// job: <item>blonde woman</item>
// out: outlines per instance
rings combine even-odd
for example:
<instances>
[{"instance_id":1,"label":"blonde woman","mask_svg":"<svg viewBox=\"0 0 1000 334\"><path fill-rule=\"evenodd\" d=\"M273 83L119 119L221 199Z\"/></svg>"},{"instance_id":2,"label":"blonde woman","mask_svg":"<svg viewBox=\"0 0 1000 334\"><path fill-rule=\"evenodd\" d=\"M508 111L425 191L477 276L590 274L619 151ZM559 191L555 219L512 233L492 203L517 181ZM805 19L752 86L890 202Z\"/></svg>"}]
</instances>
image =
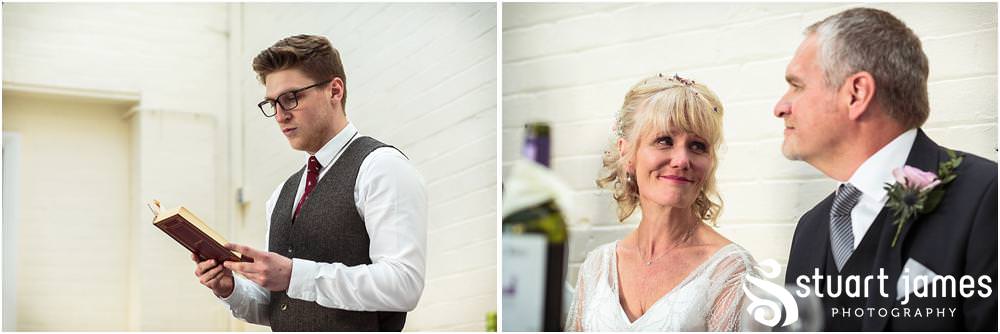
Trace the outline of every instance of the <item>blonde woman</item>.
<instances>
[{"instance_id":1,"label":"blonde woman","mask_svg":"<svg viewBox=\"0 0 1000 334\"><path fill-rule=\"evenodd\" d=\"M618 204L618 218L622 222L638 208L642 217L637 228L621 240L600 246L589 253L580 269L575 297L567 318L566 329L572 331L724 331L749 330L751 318L746 311L742 287L747 275L753 272L754 260L746 250L727 239L712 228L722 209L722 202L716 191L715 178L722 135L723 108L717 96L704 85L676 76L657 75L643 80L631 88L619 113L615 146L604 157L604 176L597 180L598 185L611 190Z\"/></svg>"}]
</instances>

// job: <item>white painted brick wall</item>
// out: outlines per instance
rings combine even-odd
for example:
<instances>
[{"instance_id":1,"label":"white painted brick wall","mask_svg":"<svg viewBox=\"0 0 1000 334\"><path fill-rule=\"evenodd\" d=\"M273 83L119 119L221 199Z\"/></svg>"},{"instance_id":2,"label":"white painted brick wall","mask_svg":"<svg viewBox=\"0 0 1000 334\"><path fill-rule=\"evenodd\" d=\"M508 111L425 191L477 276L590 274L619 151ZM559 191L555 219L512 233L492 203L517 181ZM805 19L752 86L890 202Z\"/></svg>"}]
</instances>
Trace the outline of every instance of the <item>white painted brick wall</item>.
<instances>
[{"instance_id":1,"label":"white painted brick wall","mask_svg":"<svg viewBox=\"0 0 1000 334\"><path fill-rule=\"evenodd\" d=\"M129 187L127 203L114 203L127 209L126 247L113 250L125 254L128 261L95 267L98 262L61 256L38 259L18 269L23 282L52 283L39 288L57 292L59 308L19 309L18 318L34 319L31 329L62 328L81 330L228 330L227 313L193 275L193 266L186 252L150 224L150 213L143 203L157 197L169 206L186 205L214 227L224 230L229 225L217 200L223 194L219 168L224 167L219 122L227 107L226 86L227 4L15 4L3 3L3 76L5 95L10 87L41 87L96 94L135 95L138 103L132 116L119 115L117 121L127 122L129 172L118 177ZM95 329L93 320L83 319L67 326L64 316L53 317L49 313L72 315L72 309L93 309L101 303L119 303L127 322ZM95 270L126 275L126 282L110 281L83 286L74 282L79 270ZM114 233L98 233L96 237L76 238L65 245L51 249L83 249L114 245ZM98 170L100 166L74 164L70 160L60 164L29 167L41 170ZM74 131L64 131L51 139L72 142L77 134L102 128L80 124ZM112 289L123 293L129 300L87 298L89 292ZM47 234L25 235L19 244L51 245L54 241ZM79 220L62 222L84 226L102 217L92 212L80 211L73 213ZM117 201L101 187L88 187L95 201ZM35 270L50 264L58 264L65 270L44 272ZM120 153L98 150L77 152L97 156ZM34 184L22 183L21 189L29 192ZM84 185L68 183L60 187L79 187ZM92 210L101 211L100 205L91 205ZM38 274L50 278L33 280Z\"/></svg>"},{"instance_id":2,"label":"white painted brick wall","mask_svg":"<svg viewBox=\"0 0 1000 334\"><path fill-rule=\"evenodd\" d=\"M782 123L771 114L775 102L785 92L784 69L801 40L804 27L855 4L668 4L532 4L504 3L502 160L504 175L519 154L525 121L549 121L553 129L553 169L576 191L578 211L570 214L570 280L575 283L576 271L588 251L601 244L619 239L635 227L634 219L624 224L617 224L611 194L597 189L594 183L600 169L600 157L609 140L614 117L629 86L642 77L658 73L677 73L707 84L722 98L727 110L724 126L725 141L717 176L726 207L719 223L721 233L750 250L759 259L773 258L784 264L797 218L833 190L835 184L805 163L787 161L780 153ZM929 88L932 112L924 129L940 144L997 160L997 37L996 4L874 4L876 8L888 10L905 22L922 38L931 66Z\"/></svg>"},{"instance_id":3,"label":"white painted brick wall","mask_svg":"<svg viewBox=\"0 0 1000 334\"><path fill-rule=\"evenodd\" d=\"M430 196L426 288L416 310L409 314L405 330L463 330L476 331L484 329L486 312L496 310L496 144L497 138L496 5L492 3L441 4L240 4L243 30L238 55L234 55L232 69L239 74L239 99L234 121L242 126L242 139L233 150L242 152L243 183L250 202L242 211L244 226L236 233L248 243L264 245L264 203L273 190L304 163L305 154L291 149L272 119L265 119L255 107L264 94L250 67L253 56L282 37L301 33L325 35L341 53L347 77L347 116L362 132L402 149L424 178Z\"/></svg>"}]
</instances>

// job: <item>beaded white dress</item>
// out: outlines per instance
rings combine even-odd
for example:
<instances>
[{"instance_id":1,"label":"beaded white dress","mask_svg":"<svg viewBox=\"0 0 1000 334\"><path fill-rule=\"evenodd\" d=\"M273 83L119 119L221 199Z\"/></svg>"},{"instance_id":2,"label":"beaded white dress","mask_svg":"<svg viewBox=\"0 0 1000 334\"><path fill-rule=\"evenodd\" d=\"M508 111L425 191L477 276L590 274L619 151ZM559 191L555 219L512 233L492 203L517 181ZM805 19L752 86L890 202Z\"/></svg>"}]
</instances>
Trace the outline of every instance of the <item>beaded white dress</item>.
<instances>
[{"instance_id":1,"label":"beaded white dress","mask_svg":"<svg viewBox=\"0 0 1000 334\"><path fill-rule=\"evenodd\" d=\"M755 263L750 253L738 245L731 243L723 247L695 269L676 287L658 300L641 316L633 322L629 320L620 302L619 293L616 250L618 241L600 246L589 253L580 269L576 290L567 318L565 329L569 331L719 331L747 331L760 329L746 309L749 302L743 290L747 275L755 273Z\"/></svg>"}]
</instances>

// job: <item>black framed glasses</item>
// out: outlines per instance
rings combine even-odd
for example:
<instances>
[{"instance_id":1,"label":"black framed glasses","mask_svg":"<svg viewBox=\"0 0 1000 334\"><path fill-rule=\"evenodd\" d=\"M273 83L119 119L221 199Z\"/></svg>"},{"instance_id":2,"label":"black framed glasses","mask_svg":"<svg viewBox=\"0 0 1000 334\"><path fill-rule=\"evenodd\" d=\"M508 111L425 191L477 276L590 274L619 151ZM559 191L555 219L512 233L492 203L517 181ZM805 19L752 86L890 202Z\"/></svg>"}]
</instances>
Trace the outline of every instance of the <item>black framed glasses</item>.
<instances>
[{"instance_id":1,"label":"black framed glasses","mask_svg":"<svg viewBox=\"0 0 1000 334\"><path fill-rule=\"evenodd\" d=\"M324 85L332 81L331 79L305 87L286 92L280 95L275 99L266 99L257 105L265 117L272 117L276 115L276 105L280 105L283 110L288 111L292 110L297 107L297 101L299 93L318 86Z\"/></svg>"}]
</instances>

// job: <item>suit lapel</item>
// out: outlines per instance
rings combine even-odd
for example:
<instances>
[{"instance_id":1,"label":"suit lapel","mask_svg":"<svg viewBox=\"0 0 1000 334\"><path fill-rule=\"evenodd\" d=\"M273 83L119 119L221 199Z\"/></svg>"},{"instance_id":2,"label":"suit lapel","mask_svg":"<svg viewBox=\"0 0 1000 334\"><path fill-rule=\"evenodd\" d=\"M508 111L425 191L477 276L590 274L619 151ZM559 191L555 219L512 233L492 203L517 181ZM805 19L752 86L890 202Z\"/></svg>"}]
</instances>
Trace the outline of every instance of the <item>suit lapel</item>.
<instances>
[{"instance_id":1,"label":"suit lapel","mask_svg":"<svg viewBox=\"0 0 1000 334\"><path fill-rule=\"evenodd\" d=\"M818 268L820 273L825 272L827 250L830 242L829 233L829 213L831 209L833 200L833 195L829 195L814 208L811 215L801 222L802 226L798 227L801 231L800 237L796 242L793 257L797 260L789 263L788 272L793 274L790 281L794 283L796 276L803 275L812 275L814 270Z\"/></svg>"},{"instance_id":2,"label":"suit lapel","mask_svg":"<svg viewBox=\"0 0 1000 334\"><path fill-rule=\"evenodd\" d=\"M906 237L913 226L920 217L912 218L905 223L894 248L890 246L896 234L895 216L890 208L883 207L873 224L884 224L875 255L873 266L875 276L879 268L884 268L888 277L886 289L889 297L885 298L875 291L870 292L871 296L866 303L868 307L881 308L891 308L895 303L896 297L896 285L902 269L903 251L906 247ZM905 164L922 170L936 173L940 158L940 147L929 138L922 130L918 129L916 137ZM885 331L888 318L870 317L864 319L862 327L864 331Z\"/></svg>"},{"instance_id":3,"label":"suit lapel","mask_svg":"<svg viewBox=\"0 0 1000 334\"><path fill-rule=\"evenodd\" d=\"M907 160L906 165L912 166L921 170L931 172L936 174L941 160L942 152L941 148L928 137L923 131L918 129L918 133L913 146ZM904 243L909 230L920 217L919 216L905 223L896 246L901 249ZM894 233L896 226L893 226ZM889 239L890 244L892 239Z\"/></svg>"}]
</instances>

